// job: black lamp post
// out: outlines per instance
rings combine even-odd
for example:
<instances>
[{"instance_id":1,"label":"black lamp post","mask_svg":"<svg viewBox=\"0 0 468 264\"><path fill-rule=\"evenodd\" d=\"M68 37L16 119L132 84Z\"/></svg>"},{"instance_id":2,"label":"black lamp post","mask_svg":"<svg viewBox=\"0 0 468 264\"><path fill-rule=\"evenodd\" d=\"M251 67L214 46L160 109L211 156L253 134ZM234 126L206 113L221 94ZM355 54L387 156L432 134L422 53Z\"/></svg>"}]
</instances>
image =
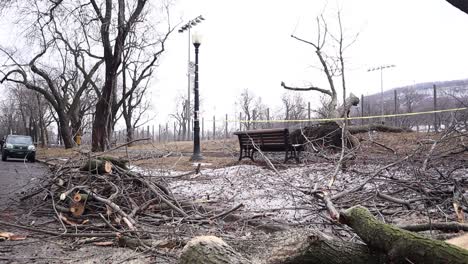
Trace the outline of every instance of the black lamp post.
<instances>
[{"instance_id":1,"label":"black lamp post","mask_svg":"<svg viewBox=\"0 0 468 264\"><path fill-rule=\"evenodd\" d=\"M190 44L191 40L191 28L197 25L203 21L204 20L206 20L200 15L195 18L191 20L190 20L178 30L179 33L183 33L187 31L188 31L188 59L187 68L188 66L187 75L188 85L187 104L186 108L187 126L187 134L183 137L187 136L187 140L190 140L191 123L190 112L190 106L191 102L190 97L191 89L190 81L191 83L191 69L190 71L191 65L191 60L190 56L191 46Z\"/></svg>"},{"instance_id":2,"label":"black lamp post","mask_svg":"<svg viewBox=\"0 0 468 264\"><path fill-rule=\"evenodd\" d=\"M201 156L200 144L200 136L199 113L199 75L198 77L199 69L198 58L200 43L201 45L201 39L198 34L194 33L192 37L194 48L195 46L195 67L194 90L194 145L193 154L191 158L192 161L197 161L205 159Z\"/></svg>"}]
</instances>

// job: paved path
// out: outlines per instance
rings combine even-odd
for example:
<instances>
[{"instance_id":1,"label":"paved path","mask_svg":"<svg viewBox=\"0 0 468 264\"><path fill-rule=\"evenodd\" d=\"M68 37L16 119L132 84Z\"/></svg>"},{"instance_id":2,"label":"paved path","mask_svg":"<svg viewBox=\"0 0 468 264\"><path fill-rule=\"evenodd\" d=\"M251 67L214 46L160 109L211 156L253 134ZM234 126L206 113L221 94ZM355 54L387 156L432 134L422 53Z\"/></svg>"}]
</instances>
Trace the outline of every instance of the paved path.
<instances>
[{"instance_id":1,"label":"paved path","mask_svg":"<svg viewBox=\"0 0 468 264\"><path fill-rule=\"evenodd\" d=\"M39 183L42 176L48 173L48 168L40 163L31 163L18 159L8 159L8 161L0 161L0 210L12 202L11 199L18 200L17 198L21 195L25 188L30 188Z\"/></svg>"}]
</instances>

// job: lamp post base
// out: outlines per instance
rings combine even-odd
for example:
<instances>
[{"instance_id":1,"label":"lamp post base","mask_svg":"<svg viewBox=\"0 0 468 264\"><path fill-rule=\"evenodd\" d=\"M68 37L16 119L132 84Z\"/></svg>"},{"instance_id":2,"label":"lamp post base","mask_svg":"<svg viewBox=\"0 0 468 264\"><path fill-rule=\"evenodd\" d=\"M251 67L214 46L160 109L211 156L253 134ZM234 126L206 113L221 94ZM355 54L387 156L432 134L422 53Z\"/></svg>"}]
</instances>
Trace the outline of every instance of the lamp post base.
<instances>
[{"instance_id":1,"label":"lamp post base","mask_svg":"<svg viewBox=\"0 0 468 264\"><path fill-rule=\"evenodd\" d=\"M190 161L199 161L204 160L204 157L200 154L202 153L195 153L191 156Z\"/></svg>"}]
</instances>

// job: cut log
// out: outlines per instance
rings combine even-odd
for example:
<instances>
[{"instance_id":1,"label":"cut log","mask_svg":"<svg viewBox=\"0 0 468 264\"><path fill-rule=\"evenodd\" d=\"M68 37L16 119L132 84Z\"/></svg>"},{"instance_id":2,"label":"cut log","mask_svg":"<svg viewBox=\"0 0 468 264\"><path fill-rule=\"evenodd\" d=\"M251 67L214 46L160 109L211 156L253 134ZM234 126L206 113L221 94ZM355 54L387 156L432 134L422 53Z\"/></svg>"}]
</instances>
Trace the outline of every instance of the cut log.
<instances>
[{"instance_id":1,"label":"cut log","mask_svg":"<svg viewBox=\"0 0 468 264\"><path fill-rule=\"evenodd\" d=\"M111 162L112 164L121 168L125 170L127 170L129 169L128 166L129 161L125 159L118 158L107 156L103 156L101 157L97 157L98 160L107 161Z\"/></svg>"},{"instance_id":2,"label":"cut log","mask_svg":"<svg viewBox=\"0 0 468 264\"><path fill-rule=\"evenodd\" d=\"M387 253L391 261L395 263L468 263L468 250L455 246L449 244L442 241L433 240L411 232L386 224L380 222L365 208L361 206L355 206L345 211L340 214L340 220L352 228L371 249Z\"/></svg>"},{"instance_id":3,"label":"cut log","mask_svg":"<svg viewBox=\"0 0 468 264\"><path fill-rule=\"evenodd\" d=\"M80 216L84 213L85 207L84 203L78 202L72 202L70 206L69 211L74 215L72 216L78 217Z\"/></svg>"},{"instance_id":4,"label":"cut log","mask_svg":"<svg viewBox=\"0 0 468 264\"><path fill-rule=\"evenodd\" d=\"M187 243L183 250L180 258L178 263L181 264L251 264L252 262L247 259L234 250L232 247L227 244L221 239L217 237L213 236L200 236L194 238Z\"/></svg>"},{"instance_id":5,"label":"cut log","mask_svg":"<svg viewBox=\"0 0 468 264\"><path fill-rule=\"evenodd\" d=\"M103 160L93 159L95 160L90 160L83 165L80 169L82 171L88 171L94 173L102 174L109 173L112 171L112 166L111 162Z\"/></svg>"}]
</instances>

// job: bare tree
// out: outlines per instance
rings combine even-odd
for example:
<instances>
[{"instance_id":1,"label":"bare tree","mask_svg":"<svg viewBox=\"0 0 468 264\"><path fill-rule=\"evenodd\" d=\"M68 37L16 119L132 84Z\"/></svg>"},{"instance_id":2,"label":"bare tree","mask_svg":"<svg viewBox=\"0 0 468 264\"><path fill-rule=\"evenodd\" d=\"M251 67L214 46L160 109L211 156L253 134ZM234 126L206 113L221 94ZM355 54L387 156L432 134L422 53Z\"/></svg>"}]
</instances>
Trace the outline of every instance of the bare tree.
<instances>
[{"instance_id":1,"label":"bare tree","mask_svg":"<svg viewBox=\"0 0 468 264\"><path fill-rule=\"evenodd\" d=\"M307 116L307 108L306 104L303 99L303 97L298 94L284 93L281 98L283 105L284 116L282 117L286 120L298 120L305 119Z\"/></svg>"},{"instance_id":2,"label":"bare tree","mask_svg":"<svg viewBox=\"0 0 468 264\"><path fill-rule=\"evenodd\" d=\"M118 119L118 113L120 109L126 125L127 135L127 141L130 142L133 138L133 131L137 126L144 114L150 107L150 100L147 99L147 90L150 83L150 78L153 74L159 58L165 50L165 43L174 29L168 21L166 34L153 36L152 32L157 32L154 28L149 25L143 25L140 30L139 34L132 30L127 38L124 51L121 70L122 82L120 93L120 97L115 93L114 103L112 109L112 115L114 118L112 125L113 128ZM149 13L144 13L140 15L140 20L144 21ZM170 10L165 6L168 15Z\"/></svg>"},{"instance_id":3,"label":"bare tree","mask_svg":"<svg viewBox=\"0 0 468 264\"><path fill-rule=\"evenodd\" d=\"M329 31L328 25L323 15L316 18L317 30L317 37L315 41L310 41L292 34L291 37L301 42L309 45L313 48L321 67L321 69L327 80L329 87L327 88L323 88L314 86L304 87L292 87L287 85L283 82L281 82L281 86L288 90L301 91L316 91L330 98L326 107L327 117L335 117L342 116L346 111L337 112L338 98L337 88L335 82L335 78L339 77L344 95L346 94L345 67L344 53L356 40L358 35L355 36L348 41L345 40L343 28L341 21L341 15L339 11L337 14L338 26L338 33L335 35ZM349 105L343 99L343 103L346 109L359 103L359 99L355 96L351 98ZM337 47L331 51L329 46L333 47Z\"/></svg>"},{"instance_id":4,"label":"bare tree","mask_svg":"<svg viewBox=\"0 0 468 264\"><path fill-rule=\"evenodd\" d=\"M186 110L188 106L187 102L187 96L185 95L180 95L176 97L175 102L175 108L174 112L170 116L175 119L176 125L178 128L178 136L179 140L185 138L188 132L187 129L187 125L189 121L189 120L187 116L187 112L192 112L192 108L188 111ZM192 103L191 106L193 105Z\"/></svg>"},{"instance_id":5,"label":"bare tree","mask_svg":"<svg viewBox=\"0 0 468 264\"><path fill-rule=\"evenodd\" d=\"M266 111L266 106L262 102L261 98L254 95L248 88L243 90L237 103L241 109L243 115L245 120L244 125L247 130L257 127L253 121L256 120L265 119Z\"/></svg>"},{"instance_id":6,"label":"bare tree","mask_svg":"<svg viewBox=\"0 0 468 264\"><path fill-rule=\"evenodd\" d=\"M49 3L28 1L19 10L29 10L29 18L35 18L30 23L26 36L33 46L30 50L39 50L29 59L23 59L15 49L2 47L0 49L7 57L5 65L2 70L4 75L0 82L9 82L19 84L27 89L32 90L42 95L56 112L59 125L60 134L66 148L74 147L73 137L78 132L83 114L83 110L89 109L82 104L82 98L90 96L87 92L90 88L93 76L97 71L102 63L102 58L91 65L85 76L80 73L87 65L79 61L81 55L72 49L70 43L64 41L62 30L64 26L56 21L57 16L66 17L69 13L59 8L63 1Z\"/></svg>"}]
</instances>

